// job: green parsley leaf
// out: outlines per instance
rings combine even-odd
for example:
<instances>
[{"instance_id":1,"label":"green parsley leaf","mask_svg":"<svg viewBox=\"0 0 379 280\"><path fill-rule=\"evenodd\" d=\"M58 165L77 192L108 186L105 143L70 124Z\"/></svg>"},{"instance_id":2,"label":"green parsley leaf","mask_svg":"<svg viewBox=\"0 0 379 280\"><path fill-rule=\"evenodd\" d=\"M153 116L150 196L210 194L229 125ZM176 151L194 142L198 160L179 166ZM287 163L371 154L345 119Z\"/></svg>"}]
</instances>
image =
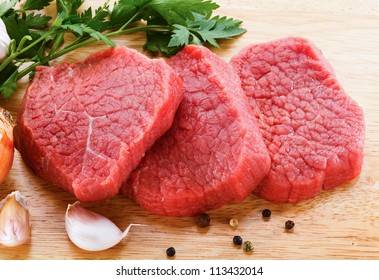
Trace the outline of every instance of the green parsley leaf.
<instances>
[{"instance_id":1,"label":"green parsley leaf","mask_svg":"<svg viewBox=\"0 0 379 280\"><path fill-rule=\"evenodd\" d=\"M79 34L77 35L82 36L84 31L83 32L83 27L79 24L72 24L70 25L61 25L61 28L67 30L69 30L73 32Z\"/></svg>"},{"instance_id":2,"label":"green parsley leaf","mask_svg":"<svg viewBox=\"0 0 379 280\"><path fill-rule=\"evenodd\" d=\"M96 9L93 14L92 6L82 12L81 13L77 12L70 14L65 13L67 12L61 12L58 14L63 14L62 18L62 22L64 25L77 24L84 24L88 26L97 31L103 31L108 29L110 27L107 25L108 21L108 17L110 13L108 3Z\"/></svg>"},{"instance_id":3,"label":"green parsley leaf","mask_svg":"<svg viewBox=\"0 0 379 280\"><path fill-rule=\"evenodd\" d=\"M208 44L219 47L218 40L237 36L247 31L240 27L241 21L225 17L213 16L213 12L220 6L211 0L115 0L114 4L110 6L108 0L101 6L95 9L91 7L84 10L79 10L85 0L55 0L57 12L53 21L49 24L52 16L36 14L33 10L40 10L51 4L53 0L27 0L22 8L16 11L14 7L18 0L8 0L0 3L0 15L12 40L11 51L8 56L0 65L0 84L1 94L5 97L9 97L17 87L17 80L26 75L33 72L36 65L47 65L50 61L91 43L96 40L101 41L110 46L116 46L110 38L114 36L144 31L146 35L146 42L143 47L147 50L163 54L168 56L177 53L184 45L193 44L203 45ZM34 61L33 66L19 72L13 61ZM76 36L76 40L67 42L63 39L68 32ZM139 22L137 25L129 26L133 22Z\"/></svg>"},{"instance_id":4,"label":"green parsley leaf","mask_svg":"<svg viewBox=\"0 0 379 280\"><path fill-rule=\"evenodd\" d=\"M181 46L189 44L202 44L207 42L213 46L218 47L217 39L223 39L243 34L246 30L239 27L242 22L241 21L230 18L216 16L211 19L207 19L204 15L193 13L194 20L187 20L186 26L175 24L172 26L175 28L168 46L170 47Z\"/></svg>"},{"instance_id":5,"label":"green parsley leaf","mask_svg":"<svg viewBox=\"0 0 379 280\"><path fill-rule=\"evenodd\" d=\"M42 29L46 27L48 23L52 18L53 17L37 14L31 13L27 15L25 19L25 22L28 27L28 28L37 29Z\"/></svg>"},{"instance_id":6,"label":"green parsley leaf","mask_svg":"<svg viewBox=\"0 0 379 280\"><path fill-rule=\"evenodd\" d=\"M0 84L3 84L13 73L13 72L17 70L17 67L12 63L11 63L6 66L4 70L0 72Z\"/></svg>"},{"instance_id":7,"label":"green parsley leaf","mask_svg":"<svg viewBox=\"0 0 379 280\"><path fill-rule=\"evenodd\" d=\"M120 0L120 1L116 3L110 15L110 26L114 27L121 26L129 21L152 1L153 0ZM144 17L141 15L136 17L135 17L133 21L135 21L139 20Z\"/></svg>"},{"instance_id":8,"label":"green parsley leaf","mask_svg":"<svg viewBox=\"0 0 379 280\"><path fill-rule=\"evenodd\" d=\"M81 14L80 15L81 22L87 25L93 29L97 31L102 31L108 29L109 29L108 22L108 18L110 14L109 7L107 4L103 6L96 9L94 14L93 16L91 7L89 8Z\"/></svg>"},{"instance_id":9,"label":"green parsley leaf","mask_svg":"<svg viewBox=\"0 0 379 280\"><path fill-rule=\"evenodd\" d=\"M223 17L216 16L211 19L206 19L203 15L194 13L195 21L188 21L187 24L193 35L197 35L201 38L203 42L209 42L212 46L219 47L219 46L216 40L219 39L224 39L232 37L243 34L246 30L239 27L242 22L231 18Z\"/></svg>"},{"instance_id":10,"label":"green parsley leaf","mask_svg":"<svg viewBox=\"0 0 379 280\"><path fill-rule=\"evenodd\" d=\"M52 31L59 29L59 28L63 23L63 22L67 17L67 16L66 12L60 12L60 14L59 12L51 25L50 29L54 30Z\"/></svg>"},{"instance_id":11,"label":"green parsley leaf","mask_svg":"<svg viewBox=\"0 0 379 280\"><path fill-rule=\"evenodd\" d=\"M102 33L95 30L90 27L86 26L81 26L83 27L83 31L92 37L99 41L101 40L108 45L114 47L116 46L115 43Z\"/></svg>"},{"instance_id":12,"label":"green parsley leaf","mask_svg":"<svg viewBox=\"0 0 379 280\"><path fill-rule=\"evenodd\" d=\"M242 21L231 18L215 16L211 19L216 21L216 23L214 27L211 31L213 36L213 38L220 39L224 39L240 35L246 32L247 30L239 27L242 23Z\"/></svg>"},{"instance_id":13,"label":"green parsley leaf","mask_svg":"<svg viewBox=\"0 0 379 280\"><path fill-rule=\"evenodd\" d=\"M6 99L10 98L12 94L16 91L18 87L17 80L17 70L15 70L11 76L3 83L1 84L0 89L1 95Z\"/></svg>"},{"instance_id":14,"label":"green parsley leaf","mask_svg":"<svg viewBox=\"0 0 379 280\"><path fill-rule=\"evenodd\" d=\"M41 10L45 7L49 5L52 0L27 0L21 10L22 11L37 10Z\"/></svg>"},{"instance_id":15,"label":"green parsley leaf","mask_svg":"<svg viewBox=\"0 0 379 280\"><path fill-rule=\"evenodd\" d=\"M31 41L25 43L24 47L28 46L34 41L38 39L41 35L37 32L28 29L28 26L25 20L20 17L16 14L13 15L2 19L5 25L10 38L15 40L17 45L19 45L23 38L28 35L32 37ZM23 53L19 58L31 58L35 56L39 52L41 44L37 44Z\"/></svg>"},{"instance_id":16,"label":"green parsley leaf","mask_svg":"<svg viewBox=\"0 0 379 280\"><path fill-rule=\"evenodd\" d=\"M149 51L153 53L163 53L169 56L176 54L181 48L181 46L177 46L169 47L169 43L171 38L171 33L169 32L162 32L150 31L148 32L147 33L147 40L143 47L144 49Z\"/></svg>"},{"instance_id":17,"label":"green parsley leaf","mask_svg":"<svg viewBox=\"0 0 379 280\"><path fill-rule=\"evenodd\" d=\"M187 27L181 25L175 24L172 26L175 27L175 30L174 30L170 41L169 42L168 47L172 47L179 46L187 45L189 43L189 39L191 34Z\"/></svg>"},{"instance_id":18,"label":"green parsley leaf","mask_svg":"<svg viewBox=\"0 0 379 280\"><path fill-rule=\"evenodd\" d=\"M115 43L102 33L98 31L93 29L90 27L84 24L65 24L60 26L62 29L69 30L76 34L80 37L86 34L91 37L99 41L101 40L102 41L108 45L114 47L116 46Z\"/></svg>"},{"instance_id":19,"label":"green parsley leaf","mask_svg":"<svg viewBox=\"0 0 379 280\"><path fill-rule=\"evenodd\" d=\"M65 12L67 16L74 15L72 14L77 14L77 11L79 8L84 2L84 0L58 0L56 1L57 11L58 13Z\"/></svg>"},{"instance_id":20,"label":"green parsley leaf","mask_svg":"<svg viewBox=\"0 0 379 280\"><path fill-rule=\"evenodd\" d=\"M188 0L184 1L180 0L152 0L149 6L157 12L170 24L178 24L185 25L188 19L193 19L193 13L202 14L205 18L209 18L212 14L213 11L219 7L219 5L211 1L197 0Z\"/></svg>"}]
</instances>

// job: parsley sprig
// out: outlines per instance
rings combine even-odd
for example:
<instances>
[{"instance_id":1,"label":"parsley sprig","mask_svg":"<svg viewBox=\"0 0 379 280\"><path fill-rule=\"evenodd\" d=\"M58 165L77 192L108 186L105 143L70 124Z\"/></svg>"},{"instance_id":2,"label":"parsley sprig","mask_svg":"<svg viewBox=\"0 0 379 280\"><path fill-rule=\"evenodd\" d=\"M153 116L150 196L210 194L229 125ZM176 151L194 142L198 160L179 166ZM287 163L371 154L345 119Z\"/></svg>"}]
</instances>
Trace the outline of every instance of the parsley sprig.
<instances>
[{"instance_id":1,"label":"parsley sprig","mask_svg":"<svg viewBox=\"0 0 379 280\"><path fill-rule=\"evenodd\" d=\"M144 49L166 55L174 54L187 44L208 44L219 47L217 40L230 38L244 33L246 30L240 27L241 21L230 18L211 15L220 6L211 0L119 0L111 5L107 0L102 6L95 9L91 7L85 10L79 9L85 0L56 0L56 14L52 16L39 13L43 9L52 4L52 0L27 0L22 8L16 9L17 0L9 0L0 4L0 16L4 22L11 40L8 57L0 65L0 90L3 97L8 98L18 89L17 81L28 74L32 75L37 65L47 65L52 60L96 41L101 41L110 46L116 46L111 37L119 35L145 31L147 36ZM64 38L67 33L73 34L76 39L72 42L65 43ZM20 66L29 61L29 66L22 70Z\"/></svg>"}]
</instances>

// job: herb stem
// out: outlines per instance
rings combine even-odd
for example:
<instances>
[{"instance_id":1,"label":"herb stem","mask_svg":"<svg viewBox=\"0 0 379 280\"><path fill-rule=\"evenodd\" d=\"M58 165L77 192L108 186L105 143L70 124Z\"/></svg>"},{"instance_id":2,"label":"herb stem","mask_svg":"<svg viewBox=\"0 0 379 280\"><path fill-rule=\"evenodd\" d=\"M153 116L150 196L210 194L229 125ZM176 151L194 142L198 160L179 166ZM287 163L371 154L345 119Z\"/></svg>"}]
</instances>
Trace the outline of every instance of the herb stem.
<instances>
[{"instance_id":1,"label":"herb stem","mask_svg":"<svg viewBox=\"0 0 379 280\"><path fill-rule=\"evenodd\" d=\"M139 26L132 28L122 30L121 27L119 30L105 34L108 37L112 37L124 34L128 34L142 31L153 30L170 30L174 28L168 26L162 25L145 25L143 26ZM51 55L49 60L54 59L63 55L79 48L95 42L99 41L94 38L89 38L85 40L75 44L71 44L61 50L56 52L56 53Z\"/></svg>"},{"instance_id":2,"label":"herb stem","mask_svg":"<svg viewBox=\"0 0 379 280\"><path fill-rule=\"evenodd\" d=\"M50 54L44 58L34 63L18 73L17 78L18 79L22 78L30 72L34 70L37 66L42 65L48 62L77 49L97 41L95 38L88 38L87 40L73 44L71 44L59 51ZM139 26L123 30L120 28L119 30L105 34L108 37L112 37L124 34L128 34L136 32L151 30L160 30L164 31L174 29L168 26L162 25L146 25L144 26Z\"/></svg>"},{"instance_id":3,"label":"herb stem","mask_svg":"<svg viewBox=\"0 0 379 280\"><path fill-rule=\"evenodd\" d=\"M124 34L128 34L142 31L146 31L157 30L164 31L173 30L174 28L170 26L162 25L146 25L142 26L139 26L127 29L122 30L121 27L119 30L112 32L106 34L106 36L111 37Z\"/></svg>"},{"instance_id":4,"label":"herb stem","mask_svg":"<svg viewBox=\"0 0 379 280\"><path fill-rule=\"evenodd\" d=\"M51 0L43 0L27 1L21 9L16 7L17 0L9 0L0 12L0 17L5 20L7 31L12 33L8 55L0 65L0 94L7 99L18 89L17 81L31 72L39 65L47 65L51 61L70 52L98 41L102 41L109 46L116 46L111 37L125 34L154 31L148 34L144 48L153 52L159 51L165 54L173 54L186 44L209 44L218 47L217 40L237 36L247 31L239 26L243 21L217 16L212 17L212 12L220 6L211 0L188 0L184 1L172 0L138 0L134 1L120 0L104 0L104 4L98 8L90 7L84 10L79 8L86 0L55 0L56 11L55 18L49 25L49 21L54 17L35 13L50 5ZM65 34L72 34L77 37L70 42L64 42ZM18 62L32 62L22 71ZM114 1L113 5L108 4Z\"/></svg>"},{"instance_id":5,"label":"herb stem","mask_svg":"<svg viewBox=\"0 0 379 280\"><path fill-rule=\"evenodd\" d=\"M32 48L33 47L50 35L50 34L48 31L47 33L31 43L27 46L19 50L17 50L9 55L6 60L3 61L0 66L0 72L4 70L8 64L12 62L16 57Z\"/></svg>"},{"instance_id":6,"label":"herb stem","mask_svg":"<svg viewBox=\"0 0 379 280\"><path fill-rule=\"evenodd\" d=\"M58 34L56 39L53 45L50 50L50 51L48 55L48 57L56 51L56 50L62 42L63 41L64 33L59 33L61 34Z\"/></svg>"},{"instance_id":7,"label":"herb stem","mask_svg":"<svg viewBox=\"0 0 379 280\"><path fill-rule=\"evenodd\" d=\"M123 24L119 30L124 30L129 24L133 22L136 17L141 13L141 10L138 11L138 12L133 15L135 16L132 16L124 25Z\"/></svg>"}]
</instances>

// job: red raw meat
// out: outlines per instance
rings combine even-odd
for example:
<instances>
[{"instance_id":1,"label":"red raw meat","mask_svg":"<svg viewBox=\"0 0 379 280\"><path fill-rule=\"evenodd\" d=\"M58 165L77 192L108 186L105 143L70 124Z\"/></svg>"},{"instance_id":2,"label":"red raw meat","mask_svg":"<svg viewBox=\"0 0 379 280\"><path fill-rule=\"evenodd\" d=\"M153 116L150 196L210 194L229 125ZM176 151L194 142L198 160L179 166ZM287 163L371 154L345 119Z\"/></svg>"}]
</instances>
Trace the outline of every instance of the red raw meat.
<instances>
[{"instance_id":1,"label":"red raw meat","mask_svg":"<svg viewBox=\"0 0 379 280\"><path fill-rule=\"evenodd\" d=\"M270 154L272 163L270 172L257 189L255 193L266 199L279 203L288 202L293 203L316 196L322 189L330 189L356 177L360 174L363 158L364 132L364 118L362 109L345 92L337 80L332 68L317 48L310 42L302 38L296 38L290 37L266 43L250 45L242 50L232 58L231 64L237 71L241 79L243 87L257 118L265 143Z\"/></svg>"},{"instance_id":2,"label":"red raw meat","mask_svg":"<svg viewBox=\"0 0 379 280\"><path fill-rule=\"evenodd\" d=\"M133 199L143 207L152 212L160 215L177 216L188 216L219 207L230 202L241 201L247 197L267 173L270 165L270 159L247 99L241 88L238 76L228 64L205 47L197 46L187 46L167 63L183 78L184 98L176 114L173 125L169 131L153 145L136 169L132 172L129 183L122 188L122 192Z\"/></svg>"},{"instance_id":3,"label":"red raw meat","mask_svg":"<svg viewBox=\"0 0 379 280\"><path fill-rule=\"evenodd\" d=\"M38 67L35 76L24 97L18 116L17 125L15 129L15 144L27 165L41 177L73 193L81 201L90 202L108 199L116 195L131 171L138 163L148 148L171 126L175 112L183 96L181 80L171 68L162 60L150 59L135 50L117 46L92 55L83 62L72 64L66 63L52 67Z\"/></svg>"}]
</instances>

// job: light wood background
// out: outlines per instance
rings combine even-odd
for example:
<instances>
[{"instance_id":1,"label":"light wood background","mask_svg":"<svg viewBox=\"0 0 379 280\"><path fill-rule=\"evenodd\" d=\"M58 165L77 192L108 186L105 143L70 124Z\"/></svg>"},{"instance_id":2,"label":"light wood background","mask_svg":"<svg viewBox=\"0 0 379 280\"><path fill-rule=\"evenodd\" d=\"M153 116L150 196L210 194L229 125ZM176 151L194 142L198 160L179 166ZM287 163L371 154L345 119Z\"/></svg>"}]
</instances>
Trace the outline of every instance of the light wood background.
<instances>
[{"instance_id":1,"label":"light wood background","mask_svg":"<svg viewBox=\"0 0 379 280\"><path fill-rule=\"evenodd\" d=\"M291 35L303 36L312 40L323 52L334 68L338 78L348 94L363 107L366 121L366 133L364 166L360 178L328 192L322 192L317 198L292 205L275 205L252 195L242 203L228 205L210 212L211 226L205 230L200 230L196 225L193 218L171 218L152 215L124 197L117 197L107 204L99 203L88 205L89 208L110 218L123 230L129 223L141 223L148 226L132 228L130 235L114 248L96 253L83 251L74 246L67 237L64 225L64 216L67 204L76 201L72 195L38 178L25 166L17 152L12 170L8 178L0 187L0 199L14 190L19 190L27 197L32 217L32 235L30 243L16 248L0 247L0 259L166 259L165 249L173 245L177 251L175 259L379 259L379 66L379 1L331 0L314 1L302 0L285 1L267 0L217 0L221 6L217 13L241 19L248 32L239 38L222 42L221 49L212 49L226 60L246 45L253 42L261 42ZM103 44L96 44L58 59L55 63L81 60L94 51L104 48ZM132 47L142 51L144 33L115 38L117 44ZM9 100L0 100L0 106L7 108L15 118L26 84ZM232 237L237 234L254 243L255 251L251 254L244 253L242 249L233 246ZM284 232L284 222L290 218L297 224L293 233ZM272 210L272 218L268 222L261 220L261 211L264 207ZM240 221L237 229L231 228L228 223L230 218L236 218ZM101 0L86 0L86 6L101 4ZM47 12L54 13L52 7Z\"/></svg>"}]
</instances>

